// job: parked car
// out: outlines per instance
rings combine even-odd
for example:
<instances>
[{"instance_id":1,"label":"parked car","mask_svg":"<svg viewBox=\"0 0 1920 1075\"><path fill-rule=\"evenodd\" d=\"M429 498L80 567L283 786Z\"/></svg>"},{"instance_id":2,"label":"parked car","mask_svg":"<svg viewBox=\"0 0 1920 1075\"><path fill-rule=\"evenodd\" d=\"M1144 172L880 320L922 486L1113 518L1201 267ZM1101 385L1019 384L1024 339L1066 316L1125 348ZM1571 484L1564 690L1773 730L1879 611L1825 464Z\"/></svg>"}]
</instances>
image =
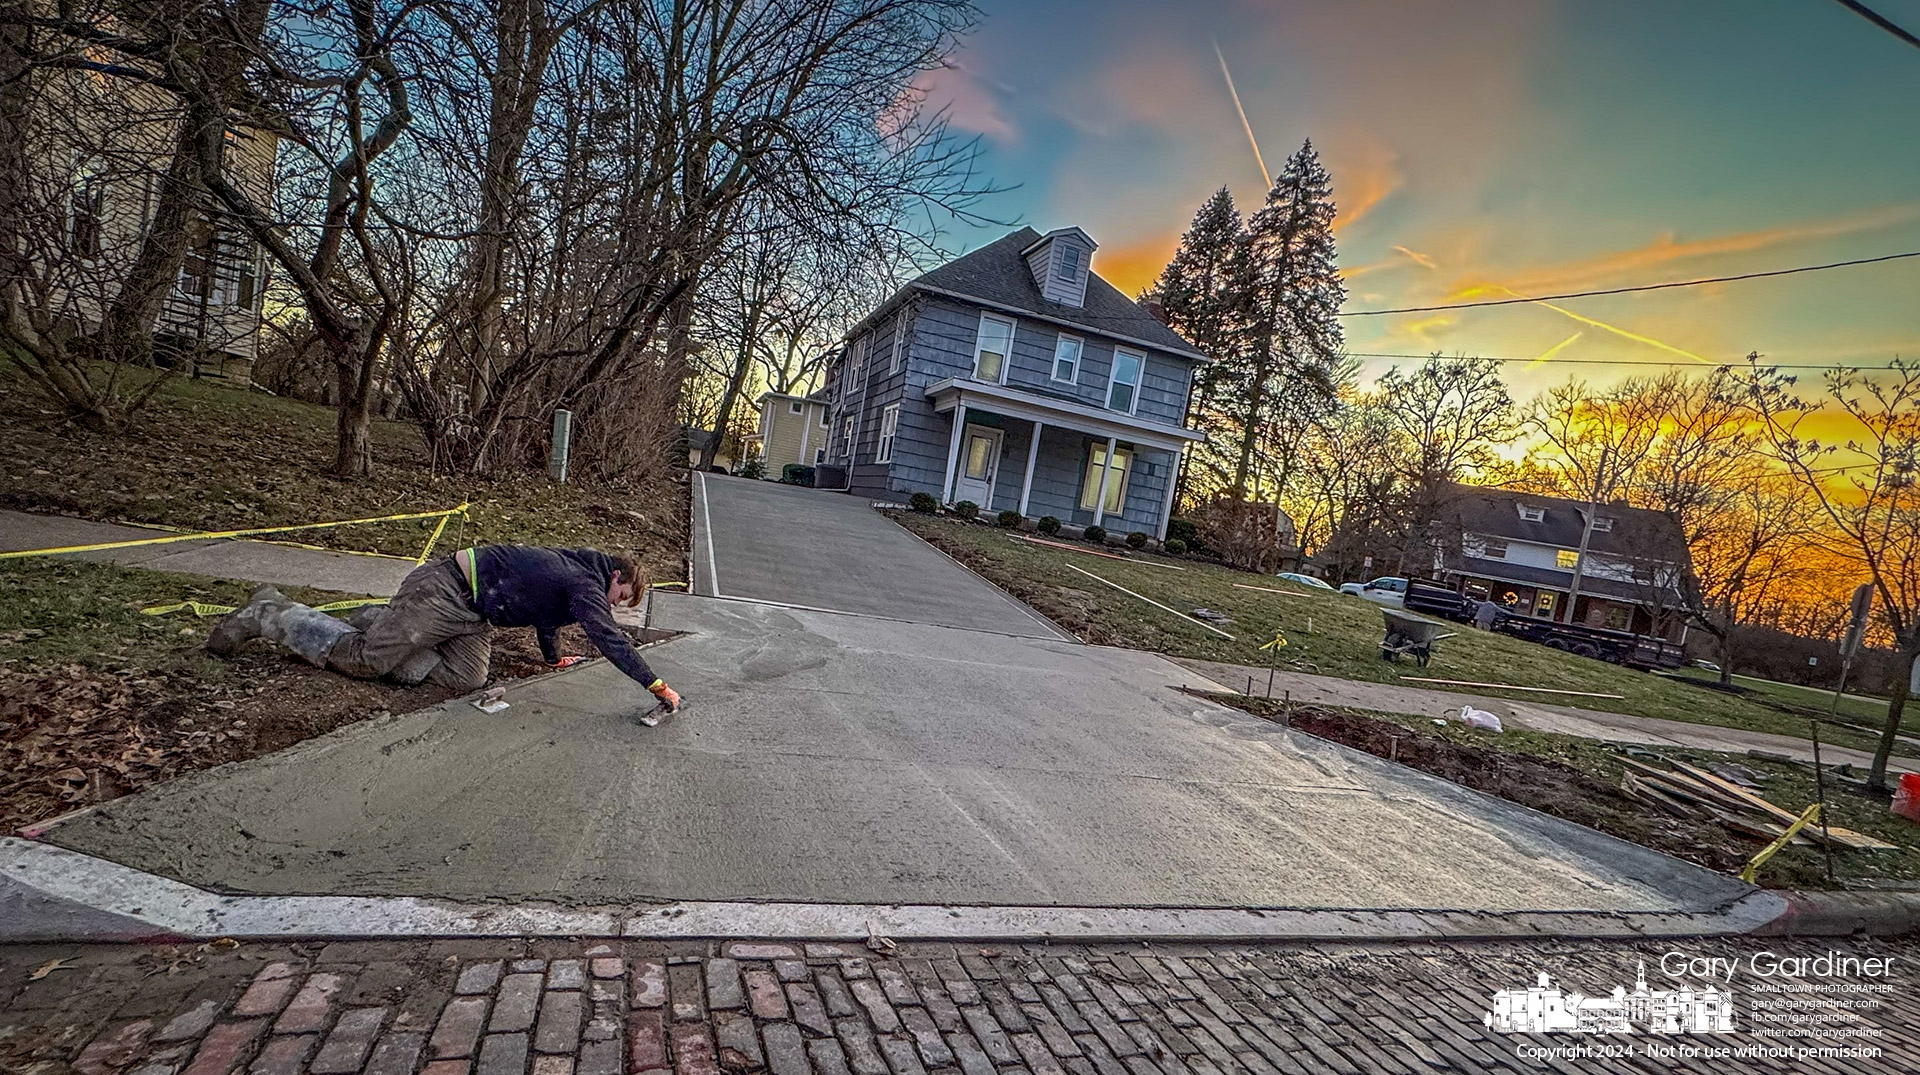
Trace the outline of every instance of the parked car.
<instances>
[{"instance_id":1,"label":"parked car","mask_svg":"<svg viewBox=\"0 0 1920 1075\"><path fill-rule=\"evenodd\" d=\"M1404 607L1405 597L1409 583L1406 577L1386 576L1364 583L1352 582L1341 584L1340 592L1360 596L1377 604L1390 607Z\"/></svg>"},{"instance_id":2,"label":"parked car","mask_svg":"<svg viewBox=\"0 0 1920 1075\"><path fill-rule=\"evenodd\" d=\"M1716 663L1710 660L1698 659L1692 663L1695 667L1717 675L1722 672L1722 668Z\"/></svg>"},{"instance_id":3,"label":"parked car","mask_svg":"<svg viewBox=\"0 0 1920 1075\"><path fill-rule=\"evenodd\" d=\"M1333 587L1322 579L1312 576L1294 572L1279 572L1276 577L1285 580L1290 581L1313 588L1332 591Z\"/></svg>"}]
</instances>

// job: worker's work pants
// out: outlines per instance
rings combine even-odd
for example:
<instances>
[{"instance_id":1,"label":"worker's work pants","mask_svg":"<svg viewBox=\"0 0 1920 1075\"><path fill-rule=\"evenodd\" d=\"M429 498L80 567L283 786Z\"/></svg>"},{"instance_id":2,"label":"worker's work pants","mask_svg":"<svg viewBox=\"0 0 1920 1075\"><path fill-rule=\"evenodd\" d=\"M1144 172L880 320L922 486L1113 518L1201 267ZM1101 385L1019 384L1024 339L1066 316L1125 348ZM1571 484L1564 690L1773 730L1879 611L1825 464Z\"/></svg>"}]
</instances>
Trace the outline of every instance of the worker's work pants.
<instances>
[{"instance_id":1,"label":"worker's work pants","mask_svg":"<svg viewBox=\"0 0 1920 1075\"><path fill-rule=\"evenodd\" d=\"M397 593L379 613L355 619L366 626L339 637L325 656L326 668L355 678L376 679L393 673L417 670L428 658L425 651L433 651L439 658L425 678L440 685L463 691L481 687L487 679L490 657L489 624L473 606L463 579L445 558L415 568L403 581Z\"/></svg>"}]
</instances>

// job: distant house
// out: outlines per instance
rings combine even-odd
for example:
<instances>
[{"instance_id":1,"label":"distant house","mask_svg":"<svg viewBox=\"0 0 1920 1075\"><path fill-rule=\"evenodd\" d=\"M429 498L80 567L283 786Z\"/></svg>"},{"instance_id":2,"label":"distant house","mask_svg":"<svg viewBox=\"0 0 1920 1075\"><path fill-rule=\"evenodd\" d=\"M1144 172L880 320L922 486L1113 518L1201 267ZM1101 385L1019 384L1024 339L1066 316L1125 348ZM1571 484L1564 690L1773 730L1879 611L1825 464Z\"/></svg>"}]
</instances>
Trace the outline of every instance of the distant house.
<instances>
[{"instance_id":1,"label":"distant house","mask_svg":"<svg viewBox=\"0 0 1920 1075\"><path fill-rule=\"evenodd\" d=\"M778 481L783 467L790 464L813 466L824 458L828 446L829 404L823 396L806 396L768 391L759 396L760 421L757 431L746 438L748 455L758 453L765 466L764 478Z\"/></svg>"},{"instance_id":2,"label":"distant house","mask_svg":"<svg viewBox=\"0 0 1920 1075\"><path fill-rule=\"evenodd\" d=\"M1027 517L1054 516L1066 523L1164 536L1183 448L1204 436L1182 425L1194 367L1209 358L1089 269L1095 242L1077 227L1040 234L1026 227L915 279L854 327L840 358L829 367L829 439L824 462L846 468L847 488L855 494L898 500L923 491L947 503L971 501L987 512L1014 510Z\"/></svg>"},{"instance_id":3,"label":"distant house","mask_svg":"<svg viewBox=\"0 0 1920 1075\"><path fill-rule=\"evenodd\" d=\"M683 428L686 440L688 465L698 468L703 451L715 443L715 435L710 429L688 426ZM726 440L721 440L715 451L712 465L730 473L734 468L734 459L730 451Z\"/></svg>"},{"instance_id":4,"label":"distant house","mask_svg":"<svg viewBox=\"0 0 1920 1075\"><path fill-rule=\"evenodd\" d=\"M169 95L138 78L52 70L36 76L28 164L34 186L63 218L39 235L29 256L48 286L36 298L59 323L87 332L96 328L147 243L186 115ZM247 383L259 348L267 267L264 251L211 197L202 194L188 213L185 258L149 329L161 352L190 357L195 375ZM270 131L235 123L226 133L224 166L232 180L258 205L272 205L278 137Z\"/></svg>"},{"instance_id":5,"label":"distant house","mask_svg":"<svg viewBox=\"0 0 1920 1075\"><path fill-rule=\"evenodd\" d=\"M1440 553L1445 577L1469 597L1494 600L1515 613L1684 641L1683 597L1691 578L1691 558L1678 523L1665 514L1618 504L1602 504L1593 510L1587 556L1571 618L1566 607L1589 511L1587 502L1494 489L1463 487L1456 493L1457 541Z\"/></svg>"}]
</instances>

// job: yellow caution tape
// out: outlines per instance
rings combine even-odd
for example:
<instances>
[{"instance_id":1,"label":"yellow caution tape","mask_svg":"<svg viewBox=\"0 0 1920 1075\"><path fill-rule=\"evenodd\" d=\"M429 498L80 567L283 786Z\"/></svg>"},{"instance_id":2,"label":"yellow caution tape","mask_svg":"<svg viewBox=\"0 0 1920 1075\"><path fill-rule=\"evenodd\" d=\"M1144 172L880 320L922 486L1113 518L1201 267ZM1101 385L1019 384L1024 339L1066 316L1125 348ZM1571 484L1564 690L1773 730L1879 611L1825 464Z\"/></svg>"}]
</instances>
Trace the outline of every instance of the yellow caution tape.
<instances>
[{"instance_id":1,"label":"yellow caution tape","mask_svg":"<svg viewBox=\"0 0 1920 1075\"><path fill-rule=\"evenodd\" d=\"M1281 632L1277 630L1273 640L1258 647L1260 651L1272 650L1277 652L1278 649L1285 647L1288 643Z\"/></svg>"},{"instance_id":2,"label":"yellow caution tape","mask_svg":"<svg viewBox=\"0 0 1920 1075\"><path fill-rule=\"evenodd\" d=\"M222 531L189 532L154 538L5 552L0 552L0 559L87 552L191 541L253 537L259 535L321 529L391 521L436 518L442 520L430 537L417 562L424 562L443 531L448 520L454 515L467 516L471 505L469 501L451 509L288 526Z\"/></svg>"},{"instance_id":3,"label":"yellow caution tape","mask_svg":"<svg viewBox=\"0 0 1920 1075\"><path fill-rule=\"evenodd\" d=\"M1760 851L1746 866L1739 875L1742 880L1750 884L1754 884L1758 868L1766 862L1789 843L1802 829L1812 822L1817 820L1820 812L1820 804L1816 802L1808 807L1788 828L1784 833Z\"/></svg>"},{"instance_id":4,"label":"yellow caution tape","mask_svg":"<svg viewBox=\"0 0 1920 1075\"><path fill-rule=\"evenodd\" d=\"M236 607L191 601L148 607L140 610L143 615L158 616L190 608L196 616L203 617L226 614L236 611ZM330 612L388 603L388 598L346 599L315 607L317 611Z\"/></svg>"},{"instance_id":5,"label":"yellow caution tape","mask_svg":"<svg viewBox=\"0 0 1920 1075\"><path fill-rule=\"evenodd\" d=\"M669 581L651 583L650 588L655 589L685 588L688 584L683 581Z\"/></svg>"}]
</instances>

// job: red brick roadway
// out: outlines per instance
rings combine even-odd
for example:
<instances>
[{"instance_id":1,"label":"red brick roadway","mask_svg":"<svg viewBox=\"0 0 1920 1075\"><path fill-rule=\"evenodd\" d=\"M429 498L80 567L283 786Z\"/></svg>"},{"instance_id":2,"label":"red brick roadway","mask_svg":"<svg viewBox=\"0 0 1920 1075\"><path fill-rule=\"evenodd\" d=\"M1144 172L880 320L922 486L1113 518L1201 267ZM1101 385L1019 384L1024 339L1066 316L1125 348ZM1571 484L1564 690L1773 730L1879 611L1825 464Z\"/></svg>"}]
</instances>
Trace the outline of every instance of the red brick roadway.
<instances>
[{"instance_id":1,"label":"red brick roadway","mask_svg":"<svg viewBox=\"0 0 1920 1075\"><path fill-rule=\"evenodd\" d=\"M1912 989L1920 942L1710 939L1677 941L1203 945L903 945L883 956L857 946L737 942L453 941L0 948L0 1073L102 1075L827 1075L1270 1075L1511 1071L1806 1072L1839 1075L1920 1071L1920 1003ZM1738 1033L1691 1036L1499 1035L1482 1025L1494 990L1532 986L1542 970L1567 989L1602 995L1633 980L1642 961L1655 988L1673 984L1659 964L1674 955L1734 961ZM1890 960L1890 977L1759 978L1751 960L1776 971L1781 958L1827 954ZM1804 1004L1810 994L1764 991L1798 982L1881 984L1891 991L1818 995L1849 1007L1753 1011L1755 1000ZM1633 1057L1553 1055L1585 1047L1632 1048Z\"/></svg>"}]
</instances>

